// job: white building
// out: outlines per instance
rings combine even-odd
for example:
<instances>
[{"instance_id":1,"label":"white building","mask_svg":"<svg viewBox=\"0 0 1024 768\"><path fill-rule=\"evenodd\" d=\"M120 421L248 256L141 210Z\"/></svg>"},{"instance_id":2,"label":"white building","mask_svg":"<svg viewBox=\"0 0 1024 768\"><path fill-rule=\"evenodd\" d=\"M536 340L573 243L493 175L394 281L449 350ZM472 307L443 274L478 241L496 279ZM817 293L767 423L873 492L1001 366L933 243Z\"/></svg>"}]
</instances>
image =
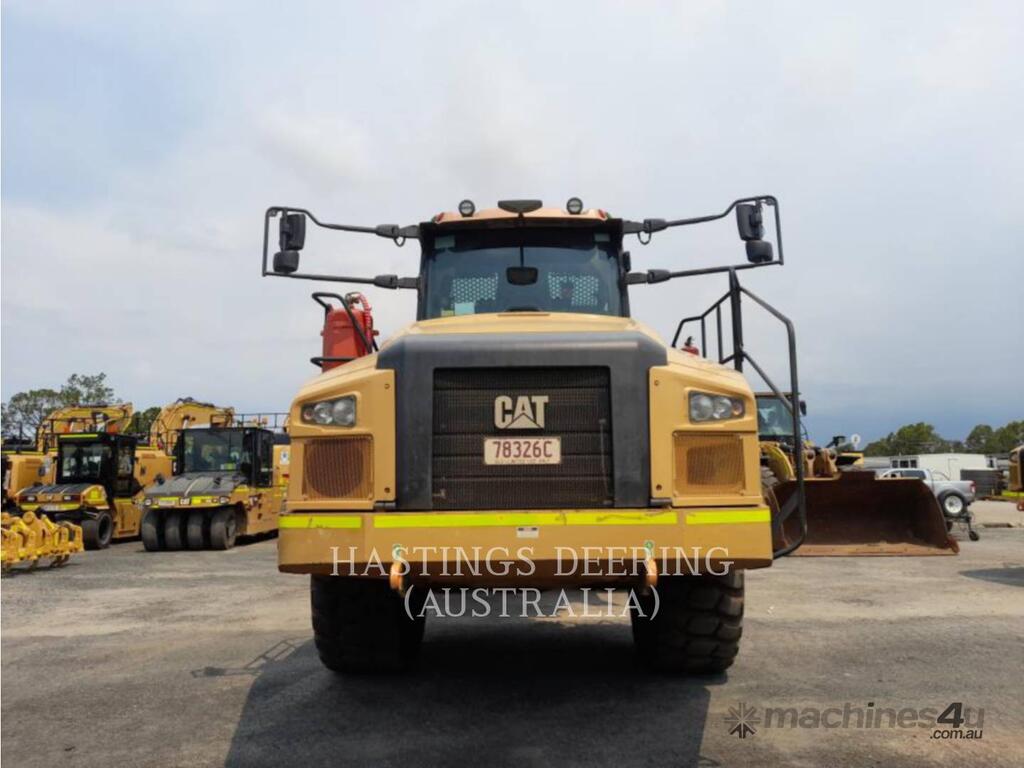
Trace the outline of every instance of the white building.
<instances>
[{"instance_id":1,"label":"white building","mask_svg":"<svg viewBox=\"0 0 1024 768\"><path fill-rule=\"evenodd\" d=\"M951 453L942 453L940 454L925 454L893 456L889 457L889 466L897 468L915 468L928 469L934 472L940 472L952 480L961 480L960 470L990 469L988 458L985 454Z\"/></svg>"}]
</instances>

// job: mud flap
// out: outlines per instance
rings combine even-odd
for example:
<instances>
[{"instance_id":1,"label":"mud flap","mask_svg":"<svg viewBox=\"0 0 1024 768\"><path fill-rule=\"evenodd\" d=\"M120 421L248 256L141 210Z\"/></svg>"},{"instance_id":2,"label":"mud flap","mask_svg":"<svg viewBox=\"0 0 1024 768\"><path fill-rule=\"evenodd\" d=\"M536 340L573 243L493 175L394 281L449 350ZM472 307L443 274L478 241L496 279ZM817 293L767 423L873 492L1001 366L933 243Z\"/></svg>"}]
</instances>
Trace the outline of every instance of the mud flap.
<instances>
[{"instance_id":1,"label":"mud flap","mask_svg":"<svg viewBox=\"0 0 1024 768\"><path fill-rule=\"evenodd\" d=\"M807 524L807 536L802 545L792 554L806 556L898 556L953 555L959 552L958 544L947 532L944 518L937 501L927 486L918 479L879 479L870 471L846 471L833 478L809 478L805 480ZM773 525L773 547L778 549L799 537L798 523L794 514L781 525ZM786 503L797 490L796 481L784 481L773 487L776 504L771 504L773 511L786 508Z\"/></svg>"}]
</instances>

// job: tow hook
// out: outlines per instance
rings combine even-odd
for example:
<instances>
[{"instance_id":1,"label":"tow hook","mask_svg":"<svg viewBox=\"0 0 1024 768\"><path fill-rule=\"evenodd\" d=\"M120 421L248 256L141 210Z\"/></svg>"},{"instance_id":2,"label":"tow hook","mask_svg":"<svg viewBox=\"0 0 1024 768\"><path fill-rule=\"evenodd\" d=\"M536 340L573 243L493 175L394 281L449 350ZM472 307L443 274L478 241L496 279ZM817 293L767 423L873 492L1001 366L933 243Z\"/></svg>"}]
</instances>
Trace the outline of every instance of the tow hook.
<instances>
[{"instance_id":1,"label":"tow hook","mask_svg":"<svg viewBox=\"0 0 1024 768\"><path fill-rule=\"evenodd\" d=\"M658 568L657 563L653 555L654 545L652 541L648 540L643 544L646 551L646 556L644 560L644 578L642 588L642 594L648 595L656 588L658 579Z\"/></svg>"}]
</instances>

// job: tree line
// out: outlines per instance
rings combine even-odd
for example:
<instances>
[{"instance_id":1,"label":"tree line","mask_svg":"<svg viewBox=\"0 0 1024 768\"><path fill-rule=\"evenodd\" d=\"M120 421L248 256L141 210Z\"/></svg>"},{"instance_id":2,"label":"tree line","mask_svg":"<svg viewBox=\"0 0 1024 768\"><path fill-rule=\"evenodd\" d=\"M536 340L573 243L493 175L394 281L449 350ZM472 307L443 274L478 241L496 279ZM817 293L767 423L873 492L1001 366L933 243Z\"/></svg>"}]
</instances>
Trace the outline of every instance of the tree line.
<instances>
[{"instance_id":1,"label":"tree line","mask_svg":"<svg viewBox=\"0 0 1024 768\"><path fill-rule=\"evenodd\" d=\"M72 374L58 389L46 388L33 389L14 394L0 406L0 429L4 439L21 439L34 440L37 429L51 412L63 407L85 405L107 406L118 402L113 389L107 382L106 373L94 374ZM128 433L148 433L150 426L160 411L160 407L151 407L134 413L127 429Z\"/></svg>"},{"instance_id":2,"label":"tree line","mask_svg":"<svg viewBox=\"0 0 1024 768\"><path fill-rule=\"evenodd\" d=\"M864 452L868 456L882 456L933 453L960 453L1005 454L1024 443L1024 420L1016 420L997 428L982 423L974 427L964 440L948 440L939 435L933 425L922 422L906 425L867 445Z\"/></svg>"}]
</instances>

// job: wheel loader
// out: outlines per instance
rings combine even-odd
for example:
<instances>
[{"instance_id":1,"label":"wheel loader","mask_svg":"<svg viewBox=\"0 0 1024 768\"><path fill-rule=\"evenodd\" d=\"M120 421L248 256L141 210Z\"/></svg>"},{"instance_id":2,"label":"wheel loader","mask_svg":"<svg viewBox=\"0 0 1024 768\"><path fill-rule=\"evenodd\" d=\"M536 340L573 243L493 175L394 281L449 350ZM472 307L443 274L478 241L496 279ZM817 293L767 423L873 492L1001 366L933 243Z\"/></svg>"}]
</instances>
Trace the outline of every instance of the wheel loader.
<instances>
[{"instance_id":1,"label":"wheel loader","mask_svg":"<svg viewBox=\"0 0 1024 768\"><path fill-rule=\"evenodd\" d=\"M571 198L562 209L528 199L504 200L482 211L470 199L417 225L360 226L323 221L307 209L274 205L263 217L263 275L416 291L416 320L377 348L372 338L358 339L349 352L332 348L329 363L339 363L302 386L290 409L291 462L287 506L279 521L278 570L310 576L314 638L322 663L338 673L403 670L414 662L432 596L444 589L605 587L625 589L637 653L654 668L674 672L718 672L734 663L742 630L744 575L800 548L807 530L803 463L797 463L793 492L772 510L762 490L757 408L744 368L757 373L774 393L780 391L743 342L744 307L751 306L784 331L788 346L788 391L798 392L795 331L787 317L739 283L744 271L784 265L778 200L770 195L735 200L722 212L693 218L626 220ZM326 270L300 271L307 228L419 243L417 275L346 276ZM724 266L633 271L626 242L635 236L642 246L669 230L724 220L734 216L747 261ZM729 290L705 313L681 321L672 345L631 315L632 293L646 285L726 275ZM717 319L718 340L731 342L716 362L676 346L684 324L697 321L704 336ZM792 435L801 434L800 411L785 399ZM773 545L773 527L796 532ZM276 225L278 248L271 256L271 226ZM492 568L495 552L506 568Z\"/></svg>"},{"instance_id":2,"label":"wheel loader","mask_svg":"<svg viewBox=\"0 0 1024 768\"><path fill-rule=\"evenodd\" d=\"M170 478L159 478L146 488L142 504L145 510L141 533L146 551L218 549L231 549L239 536L255 536L276 531L287 485L288 449L281 443L282 435L244 418L239 424L181 429L175 442L175 471Z\"/></svg>"},{"instance_id":3,"label":"wheel loader","mask_svg":"<svg viewBox=\"0 0 1024 768\"><path fill-rule=\"evenodd\" d=\"M770 506L775 508L795 492L797 454L802 463L805 482L807 534L796 554L804 556L839 555L859 555L952 554L959 550L956 541L949 535L943 514L933 493L922 481L908 478L878 480L874 472L858 469L864 455L854 450L860 438L850 443L842 436L835 436L827 447L816 446L804 435L798 440L790 430L784 399L793 400L792 394L757 393L756 398L761 449L762 483ZM775 529L775 545L780 546L797 535L794 523ZM806 404L800 399L798 408L806 415Z\"/></svg>"},{"instance_id":4,"label":"wheel loader","mask_svg":"<svg viewBox=\"0 0 1024 768\"><path fill-rule=\"evenodd\" d=\"M59 434L99 431L115 433L124 431L127 427L132 414L131 402L114 405L82 405L62 407L50 413L37 428L35 438L32 442L23 441L16 447L3 450L3 509L16 513L15 496L18 491L33 485L50 484L54 482L57 441Z\"/></svg>"}]
</instances>

